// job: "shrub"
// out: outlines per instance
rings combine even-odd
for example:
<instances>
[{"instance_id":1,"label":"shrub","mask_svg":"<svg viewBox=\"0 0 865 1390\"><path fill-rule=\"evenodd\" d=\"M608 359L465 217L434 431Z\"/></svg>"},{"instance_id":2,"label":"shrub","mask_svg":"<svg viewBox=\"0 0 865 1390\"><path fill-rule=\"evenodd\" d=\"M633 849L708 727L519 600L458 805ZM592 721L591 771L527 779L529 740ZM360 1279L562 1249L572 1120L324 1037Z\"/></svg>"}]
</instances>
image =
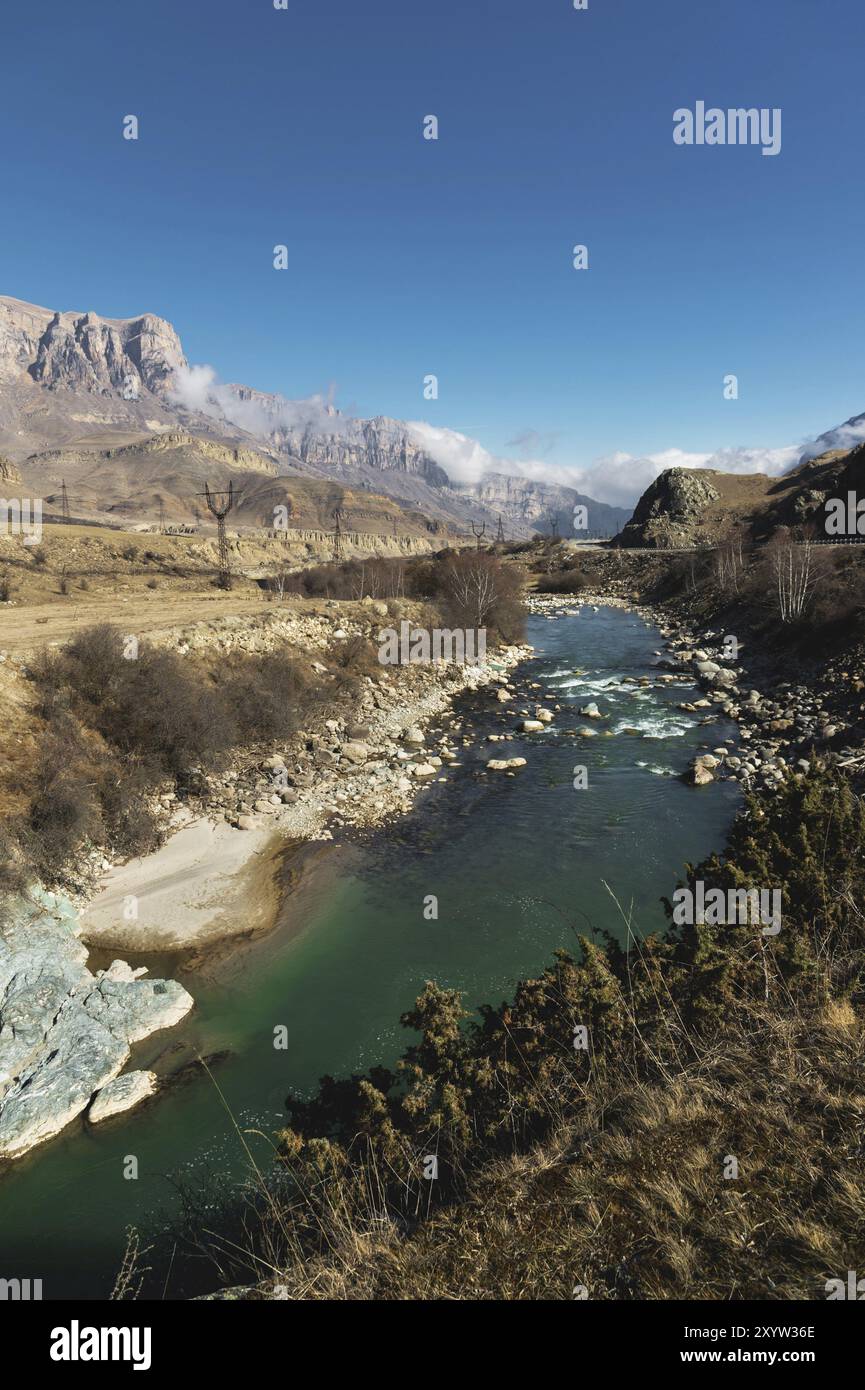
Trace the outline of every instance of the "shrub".
<instances>
[{"instance_id":1,"label":"shrub","mask_svg":"<svg viewBox=\"0 0 865 1390\"><path fill-rule=\"evenodd\" d=\"M23 893L27 887L29 877L19 846L5 827L0 826L0 893Z\"/></svg>"},{"instance_id":2,"label":"shrub","mask_svg":"<svg viewBox=\"0 0 865 1390\"><path fill-rule=\"evenodd\" d=\"M182 785L189 785L195 771L213 766L218 755L234 743L236 732L230 709L206 674L191 671L175 653L142 645L137 660L125 661L113 697L98 709L94 725L122 753L136 754Z\"/></svg>"},{"instance_id":3,"label":"shrub","mask_svg":"<svg viewBox=\"0 0 865 1390\"><path fill-rule=\"evenodd\" d=\"M308 676L300 663L284 653L274 652L243 660L230 666L222 680L222 690L232 712L234 722L241 738L258 742L269 742L287 737L298 730L303 722L305 702L309 687Z\"/></svg>"},{"instance_id":4,"label":"shrub","mask_svg":"<svg viewBox=\"0 0 865 1390\"><path fill-rule=\"evenodd\" d=\"M587 581L577 568L572 568L553 574L545 576L538 581L537 591L542 593L557 594L576 594L586 587Z\"/></svg>"},{"instance_id":5,"label":"shrub","mask_svg":"<svg viewBox=\"0 0 865 1390\"><path fill-rule=\"evenodd\" d=\"M158 847L161 839L157 816L151 802L154 785L159 779L153 767L112 758L106 763L99 778L98 791L104 824L113 847L121 856L130 857L146 854Z\"/></svg>"},{"instance_id":6,"label":"shrub","mask_svg":"<svg viewBox=\"0 0 865 1390\"><path fill-rule=\"evenodd\" d=\"M335 689L340 694L350 694L356 691L362 678L366 676L380 676L382 668L378 660L377 650L368 639L360 635L355 635L333 645L328 654L329 661L333 668Z\"/></svg>"},{"instance_id":7,"label":"shrub","mask_svg":"<svg viewBox=\"0 0 865 1390\"><path fill-rule=\"evenodd\" d=\"M65 868L88 841L102 840L104 831L99 801L95 788L94 768L73 721L60 718L49 729L43 741L34 776L35 789L24 833L25 849L38 877L48 883L62 880Z\"/></svg>"}]
</instances>

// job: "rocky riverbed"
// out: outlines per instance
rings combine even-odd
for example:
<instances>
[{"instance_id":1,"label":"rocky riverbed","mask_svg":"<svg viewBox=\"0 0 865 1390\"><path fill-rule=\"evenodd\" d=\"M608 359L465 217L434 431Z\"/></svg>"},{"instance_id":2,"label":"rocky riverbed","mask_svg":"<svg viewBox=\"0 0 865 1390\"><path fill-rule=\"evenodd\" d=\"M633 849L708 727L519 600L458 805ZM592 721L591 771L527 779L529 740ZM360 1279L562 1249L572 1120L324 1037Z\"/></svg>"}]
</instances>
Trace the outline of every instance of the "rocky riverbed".
<instances>
[{"instance_id":1,"label":"rocky riverbed","mask_svg":"<svg viewBox=\"0 0 865 1390\"><path fill-rule=\"evenodd\" d=\"M807 776L811 769L833 765L860 770L865 764L862 742L865 683L865 653L852 653L847 660L827 663L819 672L810 674L807 685L783 678L791 673L779 667L777 674L765 674L766 661L760 662L761 676L754 673L747 642L733 644L723 630L690 625L686 619L672 618L668 610L643 604L634 596L587 592L572 600L539 594L529 598L530 611L552 618L575 613L594 604L630 608L660 628L666 647L657 653L659 666L672 673L687 673L704 691L699 699L679 705L708 725L722 715L738 724L738 742L731 746L726 743L696 757L687 777L698 786L725 779L739 782L746 791L770 792L791 777Z\"/></svg>"}]
</instances>

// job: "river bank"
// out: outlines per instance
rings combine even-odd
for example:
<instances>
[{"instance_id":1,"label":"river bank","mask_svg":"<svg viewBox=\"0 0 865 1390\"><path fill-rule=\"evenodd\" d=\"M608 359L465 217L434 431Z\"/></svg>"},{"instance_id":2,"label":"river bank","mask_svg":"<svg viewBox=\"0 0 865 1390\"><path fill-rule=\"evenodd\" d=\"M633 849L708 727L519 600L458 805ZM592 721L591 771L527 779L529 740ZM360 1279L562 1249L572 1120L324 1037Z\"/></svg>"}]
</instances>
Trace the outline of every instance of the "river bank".
<instances>
[{"instance_id":1,"label":"river bank","mask_svg":"<svg viewBox=\"0 0 865 1390\"><path fill-rule=\"evenodd\" d=\"M425 783L446 779L448 764L458 761L451 734L427 748L425 729L462 692L505 683L508 671L531 653L528 647L507 647L482 666L415 666L381 672L376 682L368 677L357 701L355 721L328 720L323 734L299 735L290 750L226 768L194 810L165 796L171 831L156 852L112 866L97 852L106 873L93 897L45 894L38 888L6 901L0 936L0 1158L14 1159L55 1135L86 1110L93 1123L139 1103L156 1089L150 1071L120 1074L135 1043L173 1024L193 1007L192 995L172 980L143 980L147 967L131 971L122 956L199 951L271 929L281 900L280 867L285 847L299 841L326 840L343 827L370 827L406 813ZM315 652L363 625L334 611L334 615L266 615L251 631L233 620L207 625L208 633L179 632L162 639L185 651L203 642L227 652L290 640ZM121 956L93 972L87 968L88 949ZM103 1020L103 1001L111 993L111 1024Z\"/></svg>"}]
</instances>

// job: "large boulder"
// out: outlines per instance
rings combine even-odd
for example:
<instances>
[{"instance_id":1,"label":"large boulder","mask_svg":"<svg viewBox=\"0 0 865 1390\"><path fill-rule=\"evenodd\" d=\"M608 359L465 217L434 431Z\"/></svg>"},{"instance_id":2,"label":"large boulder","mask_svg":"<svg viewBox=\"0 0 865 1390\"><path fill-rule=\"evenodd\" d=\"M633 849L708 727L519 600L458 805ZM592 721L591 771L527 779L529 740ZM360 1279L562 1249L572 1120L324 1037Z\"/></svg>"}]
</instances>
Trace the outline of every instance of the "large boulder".
<instances>
[{"instance_id":1,"label":"large boulder","mask_svg":"<svg viewBox=\"0 0 865 1390\"><path fill-rule=\"evenodd\" d=\"M108 970L92 973L86 966L88 951L78 938L79 914L69 900L34 888L28 896L7 897L0 911L0 1158L14 1158L56 1134L85 1110L94 1094L114 1080L126 1065L132 1046L154 1032L177 1024L193 1006L192 998L178 982L142 978L146 971L116 960Z\"/></svg>"}]
</instances>

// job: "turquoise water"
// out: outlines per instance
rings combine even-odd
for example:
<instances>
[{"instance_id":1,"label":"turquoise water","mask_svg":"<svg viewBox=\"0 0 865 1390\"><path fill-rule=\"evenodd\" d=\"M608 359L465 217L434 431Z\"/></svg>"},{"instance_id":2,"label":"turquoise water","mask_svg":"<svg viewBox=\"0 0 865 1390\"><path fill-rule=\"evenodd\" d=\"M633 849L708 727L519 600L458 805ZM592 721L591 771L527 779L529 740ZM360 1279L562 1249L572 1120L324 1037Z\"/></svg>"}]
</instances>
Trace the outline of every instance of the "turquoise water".
<instances>
[{"instance_id":1,"label":"turquoise water","mask_svg":"<svg viewBox=\"0 0 865 1390\"><path fill-rule=\"evenodd\" d=\"M664 925L658 898L671 893L686 861L695 862L722 845L739 800L734 783L692 788L678 779L696 750L715 746L735 731L722 722L704 727L674 706L694 695L690 684L640 689L612 682L655 673L660 634L632 613L603 608L571 618L530 620L529 638L538 653L518 680L540 684L518 702L561 703L554 727L504 744L484 743L485 733L510 727L486 695L466 704L463 723L473 742L445 783L431 786L408 821L371 837L303 852L299 885L286 895L277 929L257 943L181 977L198 1005L186 1024L141 1046L133 1060L170 1076L197 1055L223 1055L212 1063L212 1080L198 1069L180 1076L163 1094L129 1118L92 1131L80 1122L0 1176L0 1277L42 1278L45 1298L108 1296L130 1226L155 1227L173 1208L172 1174L188 1179L245 1172L244 1150L234 1124L270 1134L282 1121L288 1091L309 1091L323 1073L341 1074L395 1059L407 1039L397 1020L429 978L464 991L469 1006L510 996L516 980L543 967L558 946L575 946L575 933L602 927L624 937L623 919L603 883L608 884L639 933ZM589 741L565 733L591 723L576 712L592 699L608 717ZM521 755L529 761L516 775L478 774L489 757ZM572 787L577 763L588 768L587 790ZM424 919L424 900L437 897L438 920ZM267 1140L249 1137L258 1158L267 1163ZM286 1049L272 1045L277 1028L286 1029ZM137 1161L138 1178L126 1179L130 1157Z\"/></svg>"}]
</instances>

